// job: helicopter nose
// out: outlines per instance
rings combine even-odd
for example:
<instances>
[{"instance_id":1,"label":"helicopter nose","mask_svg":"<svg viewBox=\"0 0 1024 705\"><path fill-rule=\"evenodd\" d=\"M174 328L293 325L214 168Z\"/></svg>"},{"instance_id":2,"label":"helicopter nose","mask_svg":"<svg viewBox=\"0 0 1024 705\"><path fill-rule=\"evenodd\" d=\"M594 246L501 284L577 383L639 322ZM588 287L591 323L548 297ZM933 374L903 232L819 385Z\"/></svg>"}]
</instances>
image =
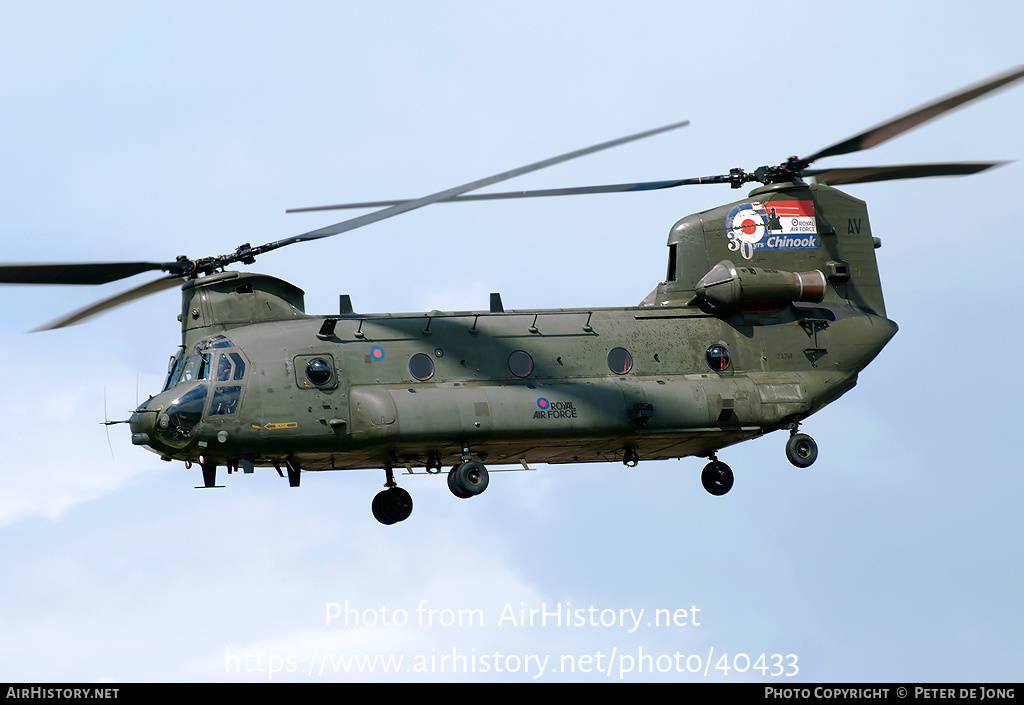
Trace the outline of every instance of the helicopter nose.
<instances>
[{"instance_id":1,"label":"helicopter nose","mask_svg":"<svg viewBox=\"0 0 1024 705\"><path fill-rule=\"evenodd\" d=\"M132 443L135 445L146 445L150 444L155 426L159 409L148 409L144 404L133 412L129 420L129 426L132 432Z\"/></svg>"}]
</instances>

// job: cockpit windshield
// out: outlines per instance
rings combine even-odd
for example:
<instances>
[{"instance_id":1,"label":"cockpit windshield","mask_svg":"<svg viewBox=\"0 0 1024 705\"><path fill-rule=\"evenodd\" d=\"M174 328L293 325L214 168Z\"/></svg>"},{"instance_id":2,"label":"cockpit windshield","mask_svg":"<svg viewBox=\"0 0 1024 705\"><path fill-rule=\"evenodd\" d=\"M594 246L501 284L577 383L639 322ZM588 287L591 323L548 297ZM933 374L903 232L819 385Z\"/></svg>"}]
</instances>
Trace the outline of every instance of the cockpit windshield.
<instances>
[{"instance_id":1,"label":"cockpit windshield","mask_svg":"<svg viewBox=\"0 0 1024 705\"><path fill-rule=\"evenodd\" d=\"M199 353L191 356L187 358L178 379L178 383L186 382L196 380L204 380L209 379L210 357L210 353Z\"/></svg>"},{"instance_id":2,"label":"cockpit windshield","mask_svg":"<svg viewBox=\"0 0 1024 705\"><path fill-rule=\"evenodd\" d=\"M212 373L212 349L235 347L234 343L223 335L216 335L197 344L191 354L186 355L184 350L180 350L171 358L163 390L164 391L178 384L195 380L210 380ZM238 353L227 353L219 358L216 376L220 382L232 378L236 380L242 379L245 369L245 365Z\"/></svg>"},{"instance_id":3,"label":"cockpit windshield","mask_svg":"<svg viewBox=\"0 0 1024 705\"><path fill-rule=\"evenodd\" d=\"M177 353L171 357L168 367L168 373L165 382L161 391L165 391L171 387L176 383L181 371L181 367L184 360L183 350L179 349Z\"/></svg>"},{"instance_id":4,"label":"cockpit windshield","mask_svg":"<svg viewBox=\"0 0 1024 705\"><path fill-rule=\"evenodd\" d=\"M201 341L190 351L182 348L171 358L164 389L167 393L155 424L154 432L161 443L174 448L182 448L195 440L204 422L222 424L238 414L243 399L248 364L242 351L224 336L218 335Z\"/></svg>"}]
</instances>

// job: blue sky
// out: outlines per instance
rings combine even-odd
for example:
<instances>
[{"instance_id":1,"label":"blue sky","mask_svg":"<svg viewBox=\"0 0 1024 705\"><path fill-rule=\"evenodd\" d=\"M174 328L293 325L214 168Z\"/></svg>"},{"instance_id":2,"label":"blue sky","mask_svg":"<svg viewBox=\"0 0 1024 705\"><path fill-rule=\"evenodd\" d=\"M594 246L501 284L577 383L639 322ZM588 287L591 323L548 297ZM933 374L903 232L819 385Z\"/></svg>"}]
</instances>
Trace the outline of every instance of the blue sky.
<instances>
[{"instance_id":1,"label":"blue sky","mask_svg":"<svg viewBox=\"0 0 1024 705\"><path fill-rule=\"evenodd\" d=\"M1022 573L1017 352L1024 340L1014 321L1015 212L1024 168L1019 161L977 177L852 186L844 190L868 202L889 313L901 330L850 393L803 425L819 441L819 461L806 471L788 465L779 433L725 451L737 483L725 498L707 496L698 482L703 460L537 468L534 473L495 473L485 495L458 501L436 476L404 479L417 505L408 522L384 528L369 513L381 472L316 473L294 491L272 471L226 478L227 489L198 493L199 475L132 446L125 426L102 427L157 390L179 338L175 289L64 331L27 335L22 332L129 285L58 289L4 287L0 357L4 492L0 492L0 681L31 681L622 680L907 681L1020 681ZM1023 12L1015 3L930 3L922 11L886 3L730 3L712 8L675 2L437 3L99 3L45 3L7 10L0 31L0 163L0 217L6 261L153 260L214 255L327 225L342 217L284 214L284 208L332 202L415 197L601 141L687 118L691 126L527 176L508 186L538 188L691 177L771 164L821 148L925 102L1022 63L1013 43L992 38L1021 29ZM667 231L679 217L738 198L727 186L650 193L434 206L337 237L268 254L254 268L305 288L307 312L333 312L343 292L364 312L486 307L489 291L501 291L506 308L634 305L664 277ZM830 160L821 166L1024 158L1020 129L1024 87L1017 86L865 153ZM542 605L603 615L686 610L701 623L667 627L512 625L502 613ZM713 657L797 655L795 677L710 668L709 673L621 672L639 654ZM404 659L399 674L342 671L338 658L375 655ZM421 604L439 618L467 609L485 624L419 625ZM334 603L358 610L358 627L325 620ZM361 623L405 612L405 626ZM477 658L453 674L451 654Z\"/></svg>"}]
</instances>

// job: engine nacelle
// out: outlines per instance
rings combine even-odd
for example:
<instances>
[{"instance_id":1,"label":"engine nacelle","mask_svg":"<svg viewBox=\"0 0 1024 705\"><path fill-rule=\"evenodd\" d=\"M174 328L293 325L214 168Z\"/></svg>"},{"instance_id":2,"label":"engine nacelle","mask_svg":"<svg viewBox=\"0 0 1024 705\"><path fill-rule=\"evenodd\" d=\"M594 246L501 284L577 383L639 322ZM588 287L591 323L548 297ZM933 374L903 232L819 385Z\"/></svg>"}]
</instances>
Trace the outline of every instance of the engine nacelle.
<instances>
[{"instance_id":1,"label":"engine nacelle","mask_svg":"<svg viewBox=\"0 0 1024 705\"><path fill-rule=\"evenodd\" d=\"M731 261L723 260L710 270L698 283L696 289L697 299L708 304L717 311L728 314L741 310L745 305L760 302L767 304L797 302L820 303L824 298L826 290L826 277L821 271L793 272L751 267L736 267Z\"/></svg>"}]
</instances>

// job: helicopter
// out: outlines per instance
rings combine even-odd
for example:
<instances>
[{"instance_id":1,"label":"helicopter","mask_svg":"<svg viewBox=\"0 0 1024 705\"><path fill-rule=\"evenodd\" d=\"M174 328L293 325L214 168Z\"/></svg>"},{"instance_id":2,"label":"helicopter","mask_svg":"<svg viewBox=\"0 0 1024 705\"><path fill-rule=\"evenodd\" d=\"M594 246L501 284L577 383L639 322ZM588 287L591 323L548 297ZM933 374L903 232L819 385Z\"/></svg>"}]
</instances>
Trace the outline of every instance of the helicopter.
<instances>
[{"instance_id":1,"label":"helicopter","mask_svg":"<svg viewBox=\"0 0 1024 705\"><path fill-rule=\"evenodd\" d=\"M530 464L620 462L632 468L643 460L706 457L700 481L710 495L724 496L734 485L734 472L718 455L724 448L777 431L789 431L784 453L795 467L808 468L818 459L817 443L799 428L807 418L846 393L899 329L886 313L875 253L881 241L872 234L865 202L834 188L846 184L979 173L1004 162L954 162L847 168L808 168L820 159L869 149L977 98L1024 78L1024 67L1017 67L801 158L791 157L778 165L679 180L478 194L478 189L562 162L689 125L686 120L577 150L416 199L364 202L300 208L289 212L363 208L379 210L296 236L214 257L168 261L0 264L0 284L99 285L158 270L166 275L54 320L36 331L68 326L157 291L181 286L181 344L170 359L163 388L132 411L129 423L133 444L202 471L202 489L217 487L218 467L232 473L271 467L294 488L308 471L383 469L386 483L370 504L373 516L385 526L409 519L413 498L396 483L395 472L444 474L454 496L465 500L486 491L493 466L530 470ZM734 190L756 182L746 198L681 218L669 231L666 277L637 306L507 310L495 292L487 310L375 313L356 313L349 295L340 295L336 314L307 314L301 288L269 275L228 268L282 247L329 237L436 203L656 190L688 185L727 184Z\"/></svg>"}]
</instances>

